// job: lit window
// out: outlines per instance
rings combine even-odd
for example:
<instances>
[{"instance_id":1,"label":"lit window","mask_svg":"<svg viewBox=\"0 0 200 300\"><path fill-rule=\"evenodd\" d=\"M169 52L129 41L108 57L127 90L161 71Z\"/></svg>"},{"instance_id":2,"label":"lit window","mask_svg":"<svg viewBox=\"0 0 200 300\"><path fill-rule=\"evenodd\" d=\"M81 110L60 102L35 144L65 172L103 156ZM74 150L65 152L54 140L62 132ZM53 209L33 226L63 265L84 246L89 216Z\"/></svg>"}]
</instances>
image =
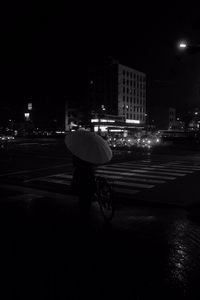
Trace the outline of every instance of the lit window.
<instances>
[{"instance_id":1,"label":"lit window","mask_svg":"<svg viewBox=\"0 0 200 300\"><path fill-rule=\"evenodd\" d=\"M32 110L32 103L28 103L28 110Z\"/></svg>"}]
</instances>

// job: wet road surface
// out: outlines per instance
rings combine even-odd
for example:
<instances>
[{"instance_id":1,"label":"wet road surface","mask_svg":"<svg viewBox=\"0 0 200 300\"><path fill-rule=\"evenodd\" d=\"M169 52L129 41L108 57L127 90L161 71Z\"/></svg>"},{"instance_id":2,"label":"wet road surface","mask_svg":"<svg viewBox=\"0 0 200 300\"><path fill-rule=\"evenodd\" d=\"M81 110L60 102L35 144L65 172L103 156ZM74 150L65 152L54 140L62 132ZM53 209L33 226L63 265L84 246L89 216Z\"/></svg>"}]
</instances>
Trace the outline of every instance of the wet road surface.
<instances>
[{"instance_id":1,"label":"wet road surface","mask_svg":"<svg viewBox=\"0 0 200 300\"><path fill-rule=\"evenodd\" d=\"M96 207L92 208L92 219L89 225L80 224L77 203L70 204L66 201L47 198L41 198L33 202L25 201L1 201L1 272L3 276L1 291L6 291L9 300L18 298L23 299L113 299L117 297L123 299L200 299L199 279L200 273L200 222L189 219L187 210L154 206L145 206L128 208L118 207L115 217L110 225L105 225L102 220Z\"/></svg>"},{"instance_id":2,"label":"wet road surface","mask_svg":"<svg viewBox=\"0 0 200 300\"><path fill-rule=\"evenodd\" d=\"M165 207L160 204L127 205L118 207L115 217L110 226L105 226L100 218L98 211L94 207L91 225L85 226L79 221L78 208L74 202L71 206L67 201L50 197L39 197L32 201L21 196L12 198L12 190L1 195L0 208L1 255L0 268L2 277L0 295L2 299L116 299L200 299L200 288L199 284L200 272L200 210L198 206L192 209L198 216L194 219L188 218L188 208ZM45 161L46 151L39 150L40 156L35 154L35 149L27 150L27 157L23 151L21 161L15 151L14 156L5 161L3 156L1 172L8 171L15 172L37 168L46 168L49 164L53 167L69 161L70 157L65 157L63 148L63 156L52 146L51 152ZM190 198L198 202L198 188L199 176L194 180L176 183L177 189L177 197L172 189L173 198L183 200L186 190L190 191ZM161 195L168 201L170 197L166 191L171 189L166 187L165 192L161 191L153 192L152 199ZM11 195L10 201L6 196ZM146 195L142 194L143 201Z\"/></svg>"}]
</instances>

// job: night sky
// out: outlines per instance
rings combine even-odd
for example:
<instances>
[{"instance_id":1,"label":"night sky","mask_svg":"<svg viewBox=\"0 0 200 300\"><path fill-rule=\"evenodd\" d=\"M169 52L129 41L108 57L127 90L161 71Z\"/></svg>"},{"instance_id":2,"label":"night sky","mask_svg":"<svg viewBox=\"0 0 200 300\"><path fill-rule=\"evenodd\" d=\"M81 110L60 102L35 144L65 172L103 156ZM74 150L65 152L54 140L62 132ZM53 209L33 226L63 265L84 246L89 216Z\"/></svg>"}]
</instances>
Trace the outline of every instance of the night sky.
<instances>
[{"instance_id":1,"label":"night sky","mask_svg":"<svg viewBox=\"0 0 200 300\"><path fill-rule=\"evenodd\" d=\"M109 56L116 58L121 63L146 73L148 81L147 102L150 106L165 103L176 106L180 109L191 106L199 106L200 90L200 54L191 55L180 55L176 48L176 42L184 37L194 44L200 43L200 24L197 7L191 7L181 2L171 5L158 4L151 6L144 2L140 5L133 2L128 8L124 3L108 5L101 2L94 2L81 4L77 2L73 6L56 4L52 5L21 4L18 2L14 4L9 3L1 9L1 56L0 63L1 85L0 96L2 101L7 100L17 103L28 97L51 96L72 98L76 97L83 101L87 84L87 72L89 67L102 62Z\"/></svg>"}]
</instances>

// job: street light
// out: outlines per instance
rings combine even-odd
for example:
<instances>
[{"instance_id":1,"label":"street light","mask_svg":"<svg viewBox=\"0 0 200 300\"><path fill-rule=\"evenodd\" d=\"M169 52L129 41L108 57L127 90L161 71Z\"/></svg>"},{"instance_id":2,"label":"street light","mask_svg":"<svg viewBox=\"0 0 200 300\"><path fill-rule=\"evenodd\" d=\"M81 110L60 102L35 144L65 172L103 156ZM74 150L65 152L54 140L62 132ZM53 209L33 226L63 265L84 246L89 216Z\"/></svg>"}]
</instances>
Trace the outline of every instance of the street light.
<instances>
[{"instance_id":1,"label":"street light","mask_svg":"<svg viewBox=\"0 0 200 300\"><path fill-rule=\"evenodd\" d=\"M179 51L180 50L182 51L183 50L191 54L194 54L200 52L200 44L192 44L187 42L183 40L184 41L180 41L178 44Z\"/></svg>"},{"instance_id":2,"label":"street light","mask_svg":"<svg viewBox=\"0 0 200 300\"><path fill-rule=\"evenodd\" d=\"M192 54L190 55L196 54L200 52L200 44L195 44L189 43L184 40L183 40L179 42L178 45L179 50L183 53L181 54ZM194 114L195 119L198 118L199 112L195 111ZM199 129L199 126L198 127Z\"/></svg>"}]
</instances>

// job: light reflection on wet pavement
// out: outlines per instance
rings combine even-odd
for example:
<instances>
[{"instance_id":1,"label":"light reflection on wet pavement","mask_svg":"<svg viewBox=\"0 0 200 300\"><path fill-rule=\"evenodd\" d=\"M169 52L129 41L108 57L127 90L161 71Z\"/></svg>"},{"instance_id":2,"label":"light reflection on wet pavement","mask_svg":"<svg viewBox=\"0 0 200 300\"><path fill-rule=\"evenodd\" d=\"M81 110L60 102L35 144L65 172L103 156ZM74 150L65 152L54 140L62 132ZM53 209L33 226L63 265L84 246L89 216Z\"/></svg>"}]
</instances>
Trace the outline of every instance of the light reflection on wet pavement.
<instances>
[{"instance_id":1,"label":"light reflection on wet pavement","mask_svg":"<svg viewBox=\"0 0 200 300\"><path fill-rule=\"evenodd\" d=\"M147 209L141 209L136 208L135 211L126 218L119 215L120 220L116 221L117 232L121 231L127 236L127 232L131 232L134 236L133 244L128 243L134 250L134 255L138 255L137 260L133 259L132 262L135 268L139 269L142 273L140 280L143 280L143 284L137 282L141 289L138 291L139 299L148 299L148 295L155 299L200 299L200 291L198 281L200 277L200 221L198 223L188 219L187 212L183 210Z\"/></svg>"},{"instance_id":2,"label":"light reflection on wet pavement","mask_svg":"<svg viewBox=\"0 0 200 300\"><path fill-rule=\"evenodd\" d=\"M169 240L170 248L168 266L169 279L172 285L180 287L185 294L192 290L194 284L194 288L196 279L200 276L200 226L186 219L181 219L173 222L169 229Z\"/></svg>"},{"instance_id":3,"label":"light reflection on wet pavement","mask_svg":"<svg viewBox=\"0 0 200 300\"><path fill-rule=\"evenodd\" d=\"M119 208L110 226L103 224L94 212L92 225L84 226L77 221L77 215L65 205L60 206L53 201L38 199L36 205L28 208L21 204L15 207L11 214L10 207L1 207L1 218L2 226L7 226L7 233L5 237L6 252L15 283L15 295L19 294L27 299L113 299L117 297L123 299L135 299L139 300L148 299L200 299L199 279L200 275L200 224L189 219L185 210L172 208L159 208L145 207ZM14 259L10 261L11 249L15 245ZM8 269L7 263L4 270ZM73 293L73 297L69 297Z\"/></svg>"}]
</instances>

